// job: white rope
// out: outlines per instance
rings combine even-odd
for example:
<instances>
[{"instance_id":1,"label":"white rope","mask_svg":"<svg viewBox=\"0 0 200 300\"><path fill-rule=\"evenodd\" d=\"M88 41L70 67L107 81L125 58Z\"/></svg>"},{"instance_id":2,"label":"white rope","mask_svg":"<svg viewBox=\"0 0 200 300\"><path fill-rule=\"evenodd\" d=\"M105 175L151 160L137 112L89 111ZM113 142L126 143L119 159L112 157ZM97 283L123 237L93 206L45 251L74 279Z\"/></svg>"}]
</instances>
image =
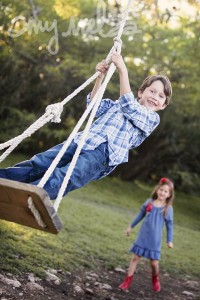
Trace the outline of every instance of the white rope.
<instances>
[{"instance_id":1,"label":"white rope","mask_svg":"<svg viewBox=\"0 0 200 300\"><path fill-rule=\"evenodd\" d=\"M40 128L45 124L51 120L53 116L51 115L49 115L49 116L45 114L41 117L35 122L26 130L25 130L23 134L20 135L13 139L12 139L5 143L0 145L0 150L1 150L9 146L10 146L0 157L0 162L1 162L17 147L24 138L30 137L32 133L36 131Z\"/></svg>"},{"instance_id":2,"label":"white rope","mask_svg":"<svg viewBox=\"0 0 200 300\"><path fill-rule=\"evenodd\" d=\"M21 142L21 141L28 137L29 137L35 132L49 122L49 121L58 123L61 121L60 116L62 112L63 108L63 106L73 98L92 82L99 76L100 72L98 71L87 80L73 92L65 98L62 102L53 104L48 106L47 106L45 114L42 116L34 123L28 128L20 135L4 143L0 143L0 150L2 150L10 146L10 148L5 151L0 157L0 164ZM117 36L114 40L114 45L111 49L106 59L107 62L109 62L111 58L112 54L115 49L116 51L118 47L121 47L121 38L120 40L128 15L129 11L129 7L132 0L129 0L125 13L120 24L119 30Z\"/></svg>"},{"instance_id":3,"label":"white rope","mask_svg":"<svg viewBox=\"0 0 200 300\"><path fill-rule=\"evenodd\" d=\"M85 82L80 86L75 91L65 98L62 102L47 106L45 114L41 116L38 120L29 127L20 135L4 143L0 143L0 150L2 150L10 146L10 148L5 151L0 157L0 164L21 142L21 141L28 137L32 136L31 135L50 121L55 122L60 122L60 109L61 108L57 109L57 105L62 106L66 104L68 102L84 89L87 86L99 76L100 72L98 71ZM57 116L56 112L59 112Z\"/></svg>"},{"instance_id":4,"label":"white rope","mask_svg":"<svg viewBox=\"0 0 200 300\"><path fill-rule=\"evenodd\" d=\"M26 136L24 137L29 137L31 133L32 132L36 131L39 126L40 123L45 123L45 120L46 116L44 115L42 116L37 120L28 128L23 132L24 133L17 136L18 137L13 138L8 141L4 143L0 144L0 150L4 150L3 149L8 147L15 143L17 141L21 138L22 138L22 135Z\"/></svg>"},{"instance_id":5,"label":"white rope","mask_svg":"<svg viewBox=\"0 0 200 300\"><path fill-rule=\"evenodd\" d=\"M53 172L57 166L61 159L64 154L74 138L77 133L86 119L93 107L96 101L96 96L98 95L95 95L91 102L88 106L80 119L75 127L66 141L63 145L57 156L55 158L46 172L41 180L38 185L39 187L43 188L46 183ZM112 48L106 59L108 60L111 56L113 52L116 48L116 44L114 48L113 46ZM117 45L118 49L120 45L120 52L121 50L121 44L122 44L121 40L119 40L119 44ZM100 73L101 72L97 72L99 76ZM67 101L67 98L64 100Z\"/></svg>"},{"instance_id":6,"label":"white rope","mask_svg":"<svg viewBox=\"0 0 200 300\"><path fill-rule=\"evenodd\" d=\"M63 106L62 103L58 103L54 104L47 106L45 113L37 120L31 125L20 135L4 143L0 144L0 150L2 150L16 143L19 144L24 138L29 137L36 131L39 129L49 121L58 123L61 121L60 116L63 110Z\"/></svg>"},{"instance_id":7,"label":"white rope","mask_svg":"<svg viewBox=\"0 0 200 300\"><path fill-rule=\"evenodd\" d=\"M27 201L28 201L28 206L31 211L33 214L36 220L40 227L41 226L42 228L46 228L47 227L45 223L43 221L39 212L34 204L34 203L31 197L29 197Z\"/></svg>"},{"instance_id":8,"label":"white rope","mask_svg":"<svg viewBox=\"0 0 200 300\"><path fill-rule=\"evenodd\" d=\"M123 33L124 27L126 23L129 13L130 9L130 7L132 0L129 0L125 11L121 19L120 25L117 36L116 35L116 39L120 39Z\"/></svg>"},{"instance_id":9,"label":"white rope","mask_svg":"<svg viewBox=\"0 0 200 300\"><path fill-rule=\"evenodd\" d=\"M84 112L82 116L76 125L68 138L63 145L57 156L55 158L50 166L39 183L38 186L42 188L43 188L45 184L56 167L64 154L74 138L78 131L79 130L86 119L95 103L95 99L93 99Z\"/></svg>"},{"instance_id":10,"label":"white rope","mask_svg":"<svg viewBox=\"0 0 200 300\"><path fill-rule=\"evenodd\" d=\"M46 183L58 164L77 133L86 119L93 107L97 99L97 97L100 91L100 88L99 90L90 103L80 119L72 132L66 141L48 169L39 183L38 186L43 188ZM77 156L78 150L79 149L77 149L74 156L77 157L75 162L75 158L72 164L72 162L71 161L69 172L68 179L64 179L65 181L62 187L67 186L70 177L73 170L73 165L74 163L74 167L76 162L79 154ZM122 42L120 40L117 46L119 50L118 52L122 51L121 50L121 46ZM64 191L59 193L59 198L63 196ZM107 77L108 79L107 84L108 83L114 72L114 70L110 77ZM60 206L59 205L58 202L59 201L55 202L56 207ZM105 90L107 85L106 83L103 93L104 93ZM101 101L103 94L100 96L100 101ZM112 51L114 51L116 47L115 45L115 48L112 48ZM94 116L91 122L91 124L94 118ZM82 144L80 152L83 146ZM96 111L99 108L97 107ZM62 196L60 196L61 194L62 193ZM107 75L108 76L109 72ZM88 131L89 133L89 128ZM106 82L106 78L105 81Z\"/></svg>"},{"instance_id":11,"label":"white rope","mask_svg":"<svg viewBox=\"0 0 200 300\"><path fill-rule=\"evenodd\" d=\"M95 100L96 102L90 116L83 133L81 139L78 144L78 146L71 162L68 170L62 184L55 202L54 205L55 210L57 211L58 209L64 194L66 188L69 182L72 173L77 161L79 155L82 149L87 136L99 106L104 93L108 83L110 80L116 69L115 65L112 62L107 73L105 79L103 83L97 92L93 99L93 101ZM122 19L118 33L117 37L113 40L115 41L114 46L111 50L107 58L111 56L113 51L117 51L119 54L121 51L122 42L121 39L120 40L128 16L131 0L129 0L124 16Z\"/></svg>"},{"instance_id":12,"label":"white rope","mask_svg":"<svg viewBox=\"0 0 200 300\"><path fill-rule=\"evenodd\" d=\"M57 198L54 204L55 210L57 211L70 178L76 163L79 155L83 146L100 103L108 83L116 69L115 65L112 62L108 71L104 81L83 115L72 132L70 136L63 146L61 150L56 157L40 182L38 186L43 187L57 165L76 134L92 109L91 114L87 123L81 139L79 143L74 156L65 177L60 190ZM0 150L10 146L0 157L0 162L2 162L17 146L23 139L29 136L45 124L50 121L55 122L61 122L60 116L63 110L63 106L99 76L100 72L98 71L93 75L72 93L65 98L62 102L51 105L46 108L46 113L20 135L12 139L5 143L0 144ZM128 3L127 8L120 24L119 30L117 36L114 40L114 45L111 49L106 59L107 62L111 62L110 61L113 51L121 52L121 44L122 46L121 36L128 16L130 4L132 0L129 0ZM30 209L34 211L33 213L40 226L46 226L45 224L41 225L43 221L38 216L39 212L33 208L34 204L31 198L28 199Z\"/></svg>"},{"instance_id":13,"label":"white rope","mask_svg":"<svg viewBox=\"0 0 200 300\"><path fill-rule=\"evenodd\" d=\"M55 199L54 207L56 211L57 211L61 202L64 193L70 179L72 173L77 161L79 155L83 147L84 143L89 131L94 118L104 93L107 85L110 79L115 71L116 68L114 64L112 63L109 68L108 72L104 81L102 85L97 93L94 97L93 100L97 101L96 102L94 107L92 111L87 124L83 133L80 141L78 144L78 146L71 162L68 170L62 184L60 189L56 201Z\"/></svg>"},{"instance_id":14,"label":"white rope","mask_svg":"<svg viewBox=\"0 0 200 300\"><path fill-rule=\"evenodd\" d=\"M99 76L101 72L98 71L94 74L73 92L65 98L62 102L53 104L48 106L47 107L45 113L21 134L14 138L13 138L6 142L0 144L0 150L2 150L10 146L12 146L3 153L0 157L0 163L20 144L22 140L28 137L29 137L39 129L49 122L49 121L59 123L61 120L60 116L62 112L63 108L63 106L69 102L72 99ZM106 61L109 62L111 58L113 50L114 50L115 44L111 49L109 53L106 58Z\"/></svg>"}]
</instances>

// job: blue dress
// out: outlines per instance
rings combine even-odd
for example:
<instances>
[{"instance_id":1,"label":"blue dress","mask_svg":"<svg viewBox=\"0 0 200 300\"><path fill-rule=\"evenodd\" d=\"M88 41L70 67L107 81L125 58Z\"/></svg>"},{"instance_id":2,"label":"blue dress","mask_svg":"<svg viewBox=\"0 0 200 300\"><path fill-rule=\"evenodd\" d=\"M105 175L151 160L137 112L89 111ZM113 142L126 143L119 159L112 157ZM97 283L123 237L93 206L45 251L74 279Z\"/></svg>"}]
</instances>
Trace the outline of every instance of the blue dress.
<instances>
[{"instance_id":1,"label":"blue dress","mask_svg":"<svg viewBox=\"0 0 200 300\"><path fill-rule=\"evenodd\" d=\"M172 242L173 238L173 209L170 205L167 211L166 217L164 216L163 209L165 207L157 207L153 205L153 200L148 198L142 206L140 211L136 217L131 224L131 228L135 227L143 218L145 218L143 222L139 232L136 240L132 247L131 246L130 252L132 252L139 256L142 256L149 259L158 260L160 259L160 255L162 240L162 233L164 224L166 224L167 236L167 243ZM152 204L152 209L150 212L146 212L147 205L151 202Z\"/></svg>"}]
</instances>

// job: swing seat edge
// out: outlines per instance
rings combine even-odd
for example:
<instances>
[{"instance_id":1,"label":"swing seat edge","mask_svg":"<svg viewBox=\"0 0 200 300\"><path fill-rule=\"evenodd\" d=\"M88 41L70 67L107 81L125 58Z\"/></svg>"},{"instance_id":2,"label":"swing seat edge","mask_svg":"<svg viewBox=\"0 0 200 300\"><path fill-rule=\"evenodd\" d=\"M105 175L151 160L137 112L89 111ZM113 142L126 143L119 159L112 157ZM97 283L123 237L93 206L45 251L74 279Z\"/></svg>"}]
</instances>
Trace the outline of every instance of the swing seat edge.
<instances>
[{"instance_id":1,"label":"swing seat edge","mask_svg":"<svg viewBox=\"0 0 200 300\"><path fill-rule=\"evenodd\" d=\"M0 219L26 226L54 234L58 234L61 230L63 226L61 221L59 217L56 212L51 200L50 199L47 192L43 189L39 187L29 184L15 181L7 179L0 178ZM28 199L30 196L34 204L42 219L46 226L44 228L39 225L33 214L29 208L28 203Z\"/></svg>"}]
</instances>

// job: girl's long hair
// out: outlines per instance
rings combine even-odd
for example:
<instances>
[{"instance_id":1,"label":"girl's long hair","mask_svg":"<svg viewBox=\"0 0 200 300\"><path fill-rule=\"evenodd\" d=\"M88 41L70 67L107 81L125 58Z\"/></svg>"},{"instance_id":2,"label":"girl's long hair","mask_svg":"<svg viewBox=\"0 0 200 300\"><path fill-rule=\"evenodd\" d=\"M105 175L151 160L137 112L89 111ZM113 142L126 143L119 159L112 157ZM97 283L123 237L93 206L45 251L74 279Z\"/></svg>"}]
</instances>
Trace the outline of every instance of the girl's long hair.
<instances>
[{"instance_id":1,"label":"girl's long hair","mask_svg":"<svg viewBox=\"0 0 200 300\"><path fill-rule=\"evenodd\" d=\"M158 184L159 185L156 185L152 193L152 199L155 200L159 197L158 196L157 192L160 187L164 185L168 185L170 190L170 195L166 200L166 204L163 210L164 215L166 218L167 211L169 206L172 206L174 198L174 186L173 182L169 179L164 177L165 178L161 178Z\"/></svg>"}]
</instances>

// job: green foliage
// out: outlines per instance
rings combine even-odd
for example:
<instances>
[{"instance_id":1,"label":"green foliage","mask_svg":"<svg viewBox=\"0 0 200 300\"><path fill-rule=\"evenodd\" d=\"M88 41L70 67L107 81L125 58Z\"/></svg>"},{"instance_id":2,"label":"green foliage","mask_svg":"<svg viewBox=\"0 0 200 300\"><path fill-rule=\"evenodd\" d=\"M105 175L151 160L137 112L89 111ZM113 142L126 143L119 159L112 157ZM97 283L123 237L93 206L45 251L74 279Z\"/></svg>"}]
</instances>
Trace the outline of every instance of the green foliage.
<instances>
[{"instance_id":1,"label":"green foliage","mask_svg":"<svg viewBox=\"0 0 200 300\"><path fill-rule=\"evenodd\" d=\"M105 1L105 13L104 18L97 14L97 8L100 2L95 0L77 1L50 0L45 2L41 0L33 1L35 7L31 7L29 1L11 1L5 0L1 2L0 13L1 25L0 40L0 86L1 104L0 111L1 125L0 142L5 141L19 134L43 113L48 104L55 103L63 99L94 73L96 63L105 58L113 43L112 38L104 35L111 31L116 32L117 16L123 9L118 5L112 5ZM130 180L137 178L151 182L156 180L161 176L171 176L180 188L191 193L200 191L198 182L200 172L199 155L199 117L200 103L199 98L200 90L199 79L200 75L199 66L200 53L199 48L199 6L198 1L188 1L193 11L193 16L183 15L178 8L169 6L165 11L161 10L158 5L159 1L138 1L133 10L129 21L141 32L134 33L131 29L129 34L123 36L123 45L122 52L129 70L130 82L135 95L143 79L150 74L163 73L169 76L172 82L173 90L173 99L171 107L161 113L161 124L152 136L138 149L131 151L129 165L121 166L116 170L115 175ZM66 139L84 110L85 104L85 97L91 88L91 85L66 106L62 116L62 124L53 124L47 125L18 148L22 152L42 151L49 147ZM109 85L105 96L117 99L119 95L119 82L118 75L114 75ZM25 24L33 24L31 28L18 37L9 37L8 30L21 30L25 29ZM94 29L97 29L98 24L102 24L102 31L98 30L92 34L87 30L90 19L94 21ZM16 16L23 16L25 20L16 20ZM69 28L74 29L67 34Z\"/></svg>"}]
</instances>

